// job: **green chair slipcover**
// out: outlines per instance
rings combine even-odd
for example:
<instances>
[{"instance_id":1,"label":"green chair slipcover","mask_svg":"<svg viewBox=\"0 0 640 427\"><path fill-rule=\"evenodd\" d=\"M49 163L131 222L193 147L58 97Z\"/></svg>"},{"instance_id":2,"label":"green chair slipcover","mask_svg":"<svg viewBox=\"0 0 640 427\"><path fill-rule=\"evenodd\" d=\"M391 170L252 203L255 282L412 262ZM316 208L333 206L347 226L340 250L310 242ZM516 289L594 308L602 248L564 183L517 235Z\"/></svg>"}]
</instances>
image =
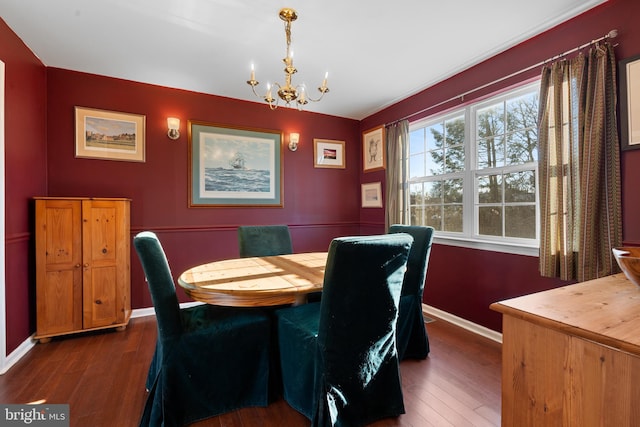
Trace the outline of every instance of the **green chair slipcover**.
<instances>
[{"instance_id":1,"label":"green chair slipcover","mask_svg":"<svg viewBox=\"0 0 640 427\"><path fill-rule=\"evenodd\" d=\"M430 350L422 309L423 294L434 230L431 226L413 226L398 224L390 225L389 233L407 233L413 237L414 241L410 252L399 305L399 315L397 327L397 347L400 360L411 358L416 359L423 359L427 357Z\"/></svg>"},{"instance_id":2,"label":"green chair slipcover","mask_svg":"<svg viewBox=\"0 0 640 427\"><path fill-rule=\"evenodd\" d=\"M292 243L289 229L287 225L266 225L262 226L238 226L238 238L240 257L250 257L267 256L289 254L293 253Z\"/></svg>"},{"instance_id":3,"label":"green chair slipcover","mask_svg":"<svg viewBox=\"0 0 640 427\"><path fill-rule=\"evenodd\" d=\"M291 406L311 420L312 427L336 426L361 426L382 418L397 416L404 413L404 407L395 337L398 304L409 251L413 238L407 234L389 234L380 236L346 237L334 239L330 245L325 274L322 301L277 310L276 314L283 386L283 397Z\"/></svg>"},{"instance_id":4,"label":"green chair slipcover","mask_svg":"<svg viewBox=\"0 0 640 427\"><path fill-rule=\"evenodd\" d=\"M180 310L172 275L164 251L155 234L151 232L140 232L134 239L134 246L140 259L152 298L157 320L158 334L155 354L150 367L147 385L149 392L139 426L181 426L223 413L250 406L268 406L270 327L270 318L259 309L240 309L202 305Z\"/></svg>"}]
</instances>

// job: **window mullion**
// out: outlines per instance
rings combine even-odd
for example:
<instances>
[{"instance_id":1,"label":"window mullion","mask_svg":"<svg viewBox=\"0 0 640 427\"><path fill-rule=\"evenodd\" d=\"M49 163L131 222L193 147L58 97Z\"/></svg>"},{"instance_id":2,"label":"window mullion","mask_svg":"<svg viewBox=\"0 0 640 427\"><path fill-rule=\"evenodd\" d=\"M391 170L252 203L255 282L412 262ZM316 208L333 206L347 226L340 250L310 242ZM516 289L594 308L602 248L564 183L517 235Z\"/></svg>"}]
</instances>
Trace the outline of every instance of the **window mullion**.
<instances>
[{"instance_id":1,"label":"window mullion","mask_svg":"<svg viewBox=\"0 0 640 427\"><path fill-rule=\"evenodd\" d=\"M475 171L477 167L476 157L477 151L475 146L475 142L477 138L476 131L476 120L471 108L467 108L465 111L465 170L463 198L463 208L464 216L463 227L465 236L473 237L476 227L476 214L475 214L477 199L477 193L475 185Z\"/></svg>"}]
</instances>

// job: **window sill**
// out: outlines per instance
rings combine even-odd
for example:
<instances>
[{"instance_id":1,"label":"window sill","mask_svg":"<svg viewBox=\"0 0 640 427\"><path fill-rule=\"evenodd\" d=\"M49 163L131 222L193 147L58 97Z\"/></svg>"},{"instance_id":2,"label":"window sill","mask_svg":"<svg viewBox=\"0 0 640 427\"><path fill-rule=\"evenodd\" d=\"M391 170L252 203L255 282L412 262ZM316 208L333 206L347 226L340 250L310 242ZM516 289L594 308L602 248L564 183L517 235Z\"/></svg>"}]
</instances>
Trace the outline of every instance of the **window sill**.
<instances>
[{"instance_id":1,"label":"window sill","mask_svg":"<svg viewBox=\"0 0 640 427\"><path fill-rule=\"evenodd\" d=\"M457 238L449 236L436 236L434 238L434 243L438 244L483 250L505 253L538 257L539 255L539 247L500 242L481 240L474 240L461 238Z\"/></svg>"}]
</instances>

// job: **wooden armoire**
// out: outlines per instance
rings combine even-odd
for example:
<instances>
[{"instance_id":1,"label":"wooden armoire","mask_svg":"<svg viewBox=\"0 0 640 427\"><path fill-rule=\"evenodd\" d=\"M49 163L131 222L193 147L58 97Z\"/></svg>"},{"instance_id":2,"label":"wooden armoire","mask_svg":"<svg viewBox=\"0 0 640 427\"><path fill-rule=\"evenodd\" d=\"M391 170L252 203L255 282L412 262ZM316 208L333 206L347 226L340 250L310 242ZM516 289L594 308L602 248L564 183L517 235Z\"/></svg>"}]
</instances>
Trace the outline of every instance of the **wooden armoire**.
<instances>
[{"instance_id":1,"label":"wooden armoire","mask_svg":"<svg viewBox=\"0 0 640 427\"><path fill-rule=\"evenodd\" d=\"M125 329L131 315L130 285L130 200L122 198L83 198L35 197L36 300L36 338L45 343L55 336L107 328Z\"/></svg>"}]
</instances>

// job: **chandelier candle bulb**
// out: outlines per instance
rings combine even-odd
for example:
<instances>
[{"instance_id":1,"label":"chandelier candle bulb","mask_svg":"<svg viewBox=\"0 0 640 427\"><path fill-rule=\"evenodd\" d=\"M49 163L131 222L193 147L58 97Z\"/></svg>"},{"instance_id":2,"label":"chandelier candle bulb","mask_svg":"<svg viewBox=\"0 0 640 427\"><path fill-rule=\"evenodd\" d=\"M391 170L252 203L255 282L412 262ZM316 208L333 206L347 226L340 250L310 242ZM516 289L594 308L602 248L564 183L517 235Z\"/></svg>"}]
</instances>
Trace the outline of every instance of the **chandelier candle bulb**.
<instances>
[{"instance_id":1,"label":"chandelier candle bulb","mask_svg":"<svg viewBox=\"0 0 640 427\"><path fill-rule=\"evenodd\" d=\"M250 79L251 81L255 81L255 73L254 64L251 64L251 72Z\"/></svg>"},{"instance_id":2,"label":"chandelier candle bulb","mask_svg":"<svg viewBox=\"0 0 640 427\"><path fill-rule=\"evenodd\" d=\"M270 105L273 103L274 99L272 95L272 87L270 83L268 83L267 86L267 93L265 97L265 101L269 103Z\"/></svg>"}]
</instances>

